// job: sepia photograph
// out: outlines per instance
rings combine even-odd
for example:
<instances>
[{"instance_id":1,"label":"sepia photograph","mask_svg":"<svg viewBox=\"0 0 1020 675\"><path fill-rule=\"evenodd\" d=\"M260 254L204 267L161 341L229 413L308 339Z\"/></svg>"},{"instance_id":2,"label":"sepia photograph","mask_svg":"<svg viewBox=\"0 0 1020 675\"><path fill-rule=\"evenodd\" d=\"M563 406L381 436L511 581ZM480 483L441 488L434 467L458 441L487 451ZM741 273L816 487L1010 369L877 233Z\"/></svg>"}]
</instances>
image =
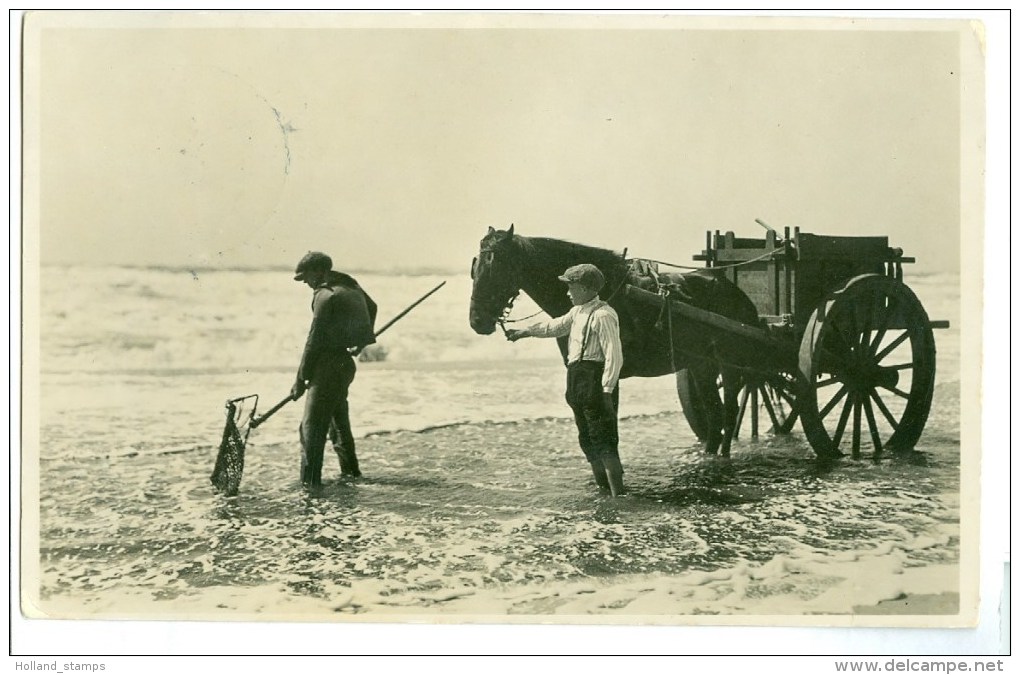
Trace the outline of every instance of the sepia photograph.
<instances>
[{"instance_id":1,"label":"sepia photograph","mask_svg":"<svg viewBox=\"0 0 1020 675\"><path fill-rule=\"evenodd\" d=\"M639 13L40 11L23 13L21 446L12 486L20 495L18 612L30 620L373 624L450 624L974 628L979 616L982 318L985 214L985 36L980 22L955 19L718 16Z\"/></svg>"}]
</instances>

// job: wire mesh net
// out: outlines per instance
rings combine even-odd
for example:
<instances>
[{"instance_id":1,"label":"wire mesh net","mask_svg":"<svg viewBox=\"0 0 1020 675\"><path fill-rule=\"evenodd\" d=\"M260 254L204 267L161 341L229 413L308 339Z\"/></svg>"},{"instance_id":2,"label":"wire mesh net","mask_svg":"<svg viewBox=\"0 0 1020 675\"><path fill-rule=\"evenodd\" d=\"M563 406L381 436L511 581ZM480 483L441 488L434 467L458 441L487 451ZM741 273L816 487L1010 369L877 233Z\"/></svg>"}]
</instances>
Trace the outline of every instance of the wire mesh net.
<instances>
[{"instance_id":1,"label":"wire mesh net","mask_svg":"<svg viewBox=\"0 0 1020 675\"><path fill-rule=\"evenodd\" d=\"M250 416L242 421L244 410L243 402L247 399L237 399L226 402L226 421L223 434L211 479L212 483L217 490L228 496L235 496L238 492L244 470L245 446L249 429Z\"/></svg>"}]
</instances>

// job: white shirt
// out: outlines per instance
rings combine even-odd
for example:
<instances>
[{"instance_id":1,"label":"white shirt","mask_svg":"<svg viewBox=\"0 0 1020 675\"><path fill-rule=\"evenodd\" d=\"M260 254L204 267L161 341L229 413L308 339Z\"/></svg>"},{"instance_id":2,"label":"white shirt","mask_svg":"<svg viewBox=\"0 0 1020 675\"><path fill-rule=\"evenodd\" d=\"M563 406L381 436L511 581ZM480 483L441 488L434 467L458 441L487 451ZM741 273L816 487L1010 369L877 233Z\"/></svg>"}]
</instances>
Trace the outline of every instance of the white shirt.
<instances>
[{"instance_id":1,"label":"white shirt","mask_svg":"<svg viewBox=\"0 0 1020 675\"><path fill-rule=\"evenodd\" d=\"M582 305L572 307L568 313L560 317L530 325L525 332L534 337L560 337L568 335L568 364L581 360L599 361L605 363L602 379L603 392L612 392L617 385L623 359L618 316L615 310L605 302L597 297ZM584 344L584 354L580 352Z\"/></svg>"}]
</instances>

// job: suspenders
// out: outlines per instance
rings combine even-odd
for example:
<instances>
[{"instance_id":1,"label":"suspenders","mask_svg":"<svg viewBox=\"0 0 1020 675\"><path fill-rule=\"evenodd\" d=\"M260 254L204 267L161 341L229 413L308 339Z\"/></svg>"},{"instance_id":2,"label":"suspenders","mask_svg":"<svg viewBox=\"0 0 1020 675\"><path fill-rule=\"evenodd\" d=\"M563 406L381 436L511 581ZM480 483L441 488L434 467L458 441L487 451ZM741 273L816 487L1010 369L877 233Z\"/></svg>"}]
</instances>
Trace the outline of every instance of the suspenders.
<instances>
[{"instance_id":1,"label":"suspenders","mask_svg":"<svg viewBox=\"0 0 1020 675\"><path fill-rule=\"evenodd\" d=\"M582 340L579 354L578 361L584 361L584 353L589 335L590 335L590 326L595 313L597 311L602 308L599 306L592 310L587 320L582 333Z\"/></svg>"}]
</instances>

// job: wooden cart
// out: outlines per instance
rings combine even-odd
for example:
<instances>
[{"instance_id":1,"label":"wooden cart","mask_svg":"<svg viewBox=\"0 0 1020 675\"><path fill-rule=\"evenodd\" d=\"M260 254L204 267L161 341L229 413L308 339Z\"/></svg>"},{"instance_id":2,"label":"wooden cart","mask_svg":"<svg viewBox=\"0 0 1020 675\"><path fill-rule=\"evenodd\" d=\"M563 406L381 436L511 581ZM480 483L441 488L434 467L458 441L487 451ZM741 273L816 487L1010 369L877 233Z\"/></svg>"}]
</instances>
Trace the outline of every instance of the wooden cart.
<instances>
[{"instance_id":1,"label":"wooden cart","mask_svg":"<svg viewBox=\"0 0 1020 675\"><path fill-rule=\"evenodd\" d=\"M841 455L847 448L855 458L870 446L872 452L912 449L922 434L931 406L935 380L936 352L933 329L949 327L948 321L931 321L915 294L903 282L903 265L915 261L889 245L887 237L842 237L819 235L786 229L782 235L759 220L767 230L765 238L738 238L732 233L707 232L705 250L693 258L727 277L749 296L759 312L759 326L750 326L631 286L625 290L634 299L660 307L668 301L672 312L718 336L721 343L737 340L746 354L753 345L754 363L741 364L746 383L740 395L737 434L749 420L751 436L758 436L761 418L767 417L775 433L790 433L798 419L815 453L823 457ZM704 415L686 370L677 373L677 387L684 415L699 438L705 435Z\"/></svg>"}]
</instances>

